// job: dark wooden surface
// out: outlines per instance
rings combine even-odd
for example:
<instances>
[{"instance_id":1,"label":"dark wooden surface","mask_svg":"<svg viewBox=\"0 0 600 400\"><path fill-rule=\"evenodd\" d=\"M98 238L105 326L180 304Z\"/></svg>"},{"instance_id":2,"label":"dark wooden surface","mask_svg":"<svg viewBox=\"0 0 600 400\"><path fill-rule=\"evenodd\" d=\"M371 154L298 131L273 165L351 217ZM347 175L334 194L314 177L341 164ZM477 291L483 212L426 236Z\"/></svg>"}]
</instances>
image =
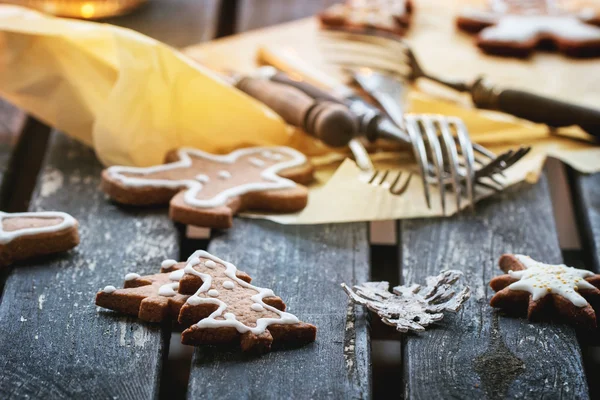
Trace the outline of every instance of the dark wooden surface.
<instances>
[{"instance_id":1,"label":"dark wooden surface","mask_svg":"<svg viewBox=\"0 0 600 400\"><path fill-rule=\"evenodd\" d=\"M229 2L233 0L149 0L147 4L129 15L107 19L104 22L132 29L142 33L177 48L181 48L212 39L217 29L218 12L222 2Z\"/></svg>"},{"instance_id":2,"label":"dark wooden surface","mask_svg":"<svg viewBox=\"0 0 600 400\"><path fill-rule=\"evenodd\" d=\"M276 24L279 24L293 20L307 17L316 14L331 5L340 2L339 0L304 0L300 1L270 0L239 0L237 26L237 32L243 32Z\"/></svg>"},{"instance_id":3,"label":"dark wooden surface","mask_svg":"<svg viewBox=\"0 0 600 400\"><path fill-rule=\"evenodd\" d=\"M589 268L600 274L600 173L586 176L570 171L571 182L574 193L573 199L576 206L576 213L581 239L584 245L585 257L585 262Z\"/></svg>"},{"instance_id":4,"label":"dark wooden surface","mask_svg":"<svg viewBox=\"0 0 600 400\"><path fill-rule=\"evenodd\" d=\"M156 397L163 355L165 351L163 335L160 325L144 324L136 320L97 308L94 303L95 293L106 285L121 286L126 272L155 273L164 258L179 258L177 231L163 209L131 210L118 207L107 200L99 188L101 165L96 161L93 151L60 134L55 134L32 203L31 210L64 210L72 214L80 223L81 244L74 250L62 255L24 263L13 268L7 278L0 308L0 398L132 398L147 399Z\"/></svg>"},{"instance_id":5,"label":"dark wooden surface","mask_svg":"<svg viewBox=\"0 0 600 400\"><path fill-rule=\"evenodd\" d=\"M211 241L208 251L232 262L253 277L253 284L271 288L286 302L290 311L304 321L315 324L318 328L317 342L303 348L273 352L259 358L248 358L238 352L226 352L210 347L198 347L193 357L188 396L189 399L206 398L234 399L241 398L367 398L370 392L369 344L366 323L363 311L348 305L347 297L340 287L340 282L355 283L367 280L369 275L367 229L365 223L309 226L285 226L263 221L237 220L233 229Z\"/></svg>"},{"instance_id":6,"label":"dark wooden surface","mask_svg":"<svg viewBox=\"0 0 600 400\"><path fill-rule=\"evenodd\" d=\"M496 263L502 253L522 253L550 263L562 262L547 184L545 178L534 187L523 185L477 207L477 216L469 215L443 220L426 220L402 221L401 226L403 282L423 282L426 276L436 274L442 267L463 270L467 283L472 287L472 297L461 312L446 319L436 328L424 334L408 336L405 340L403 359L406 398L417 399L444 398L550 398L583 399L588 397L587 386L579 347L574 330L563 325L538 323L532 324L523 319L505 317L489 308L489 300L494 292L488 287L489 279L502 273Z\"/></svg>"}]
</instances>

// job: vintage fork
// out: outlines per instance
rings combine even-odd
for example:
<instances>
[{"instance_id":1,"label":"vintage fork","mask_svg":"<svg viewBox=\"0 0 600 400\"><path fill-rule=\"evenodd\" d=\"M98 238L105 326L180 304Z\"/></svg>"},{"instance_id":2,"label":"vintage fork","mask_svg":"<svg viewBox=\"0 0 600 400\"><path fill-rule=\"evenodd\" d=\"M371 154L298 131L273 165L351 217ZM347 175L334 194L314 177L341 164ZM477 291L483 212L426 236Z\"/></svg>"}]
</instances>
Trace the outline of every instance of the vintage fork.
<instances>
[{"instance_id":1,"label":"vintage fork","mask_svg":"<svg viewBox=\"0 0 600 400\"><path fill-rule=\"evenodd\" d=\"M503 185L494 176L510 166L527 154L529 148L503 153L499 159L490 151L470 140L467 129L463 122L458 118L439 115L403 115L401 98L404 85L395 77L366 68L358 68L349 70L360 87L376 100L392 120L409 134L422 179L427 203L430 207L430 178L435 178L440 189L440 197L443 213L446 214L446 188L448 177L455 196L457 210L460 210L462 195L466 195L470 205L474 205L476 184L500 191ZM484 176L492 181L496 186L491 185L481 180ZM477 171L494 171L487 176L479 172L477 179ZM375 171L372 180L373 182L379 171ZM428 168L431 164L429 159L433 160L433 168ZM475 170L475 164L480 166L479 170ZM464 191L461 182L465 183ZM480 154L478 159L474 153ZM495 166L492 170L488 165ZM456 131L456 136L451 133Z\"/></svg>"},{"instance_id":2,"label":"vintage fork","mask_svg":"<svg viewBox=\"0 0 600 400\"><path fill-rule=\"evenodd\" d=\"M474 105L479 108L497 110L517 117L544 124L552 128L577 125L591 135L600 138L600 110L578 105L516 89L505 89L493 85L481 76L470 82L448 79L428 73L422 66L408 43L403 40L392 37L362 34L340 30L321 30L320 35L324 38L319 43L324 49L323 53L327 59L335 64L353 67L370 67L377 70L390 71L412 82L422 78L435 82L456 91L469 94Z\"/></svg>"}]
</instances>

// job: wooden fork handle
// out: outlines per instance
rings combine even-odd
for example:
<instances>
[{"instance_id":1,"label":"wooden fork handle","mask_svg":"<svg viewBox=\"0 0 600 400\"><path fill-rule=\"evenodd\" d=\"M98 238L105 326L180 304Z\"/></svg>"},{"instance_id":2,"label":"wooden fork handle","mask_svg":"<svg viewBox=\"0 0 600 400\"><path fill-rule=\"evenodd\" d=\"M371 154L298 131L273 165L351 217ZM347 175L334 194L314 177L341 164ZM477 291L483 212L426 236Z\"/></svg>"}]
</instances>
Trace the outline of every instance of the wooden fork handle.
<instances>
[{"instance_id":1,"label":"wooden fork handle","mask_svg":"<svg viewBox=\"0 0 600 400\"><path fill-rule=\"evenodd\" d=\"M276 72L270 79L275 82L291 86L303 92L312 98L316 100L323 101L328 101L336 103L343 103L343 101L337 98L326 91L319 88L305 81L293 79L286 74L281 72Z\"/></svg>"},{"instance_id":2,"label":"wooden fork handle","mask_svg":"<svg viewBox=\"0 0 600 400\"><path fill-rule=\"evenodd\" d=\"M293 87L263 79L244 77L237 82L236 87L265 104L278 114L289 124L303 129L309 134L321 140L326 144L333 147L345 146L357 134L358 126L357 119L345 105L326 101L317 101L301 91Z\"/></svg>"},{"instance_id":3,"label":"wooden fork handle","mask_svg":"<svg viewBox=\"0 0 600 400\"><path fill-rule=\"evenodd\" d=\"M511 89L500 90L490 87L482 87L478 94L476 82L473 93L473 101L478 107L494 109L538 123L543 123L551 127L561 127L577 125L590 134L600 140L600 110L581 106L524 91Z\"/></svg>"}]
</instances>

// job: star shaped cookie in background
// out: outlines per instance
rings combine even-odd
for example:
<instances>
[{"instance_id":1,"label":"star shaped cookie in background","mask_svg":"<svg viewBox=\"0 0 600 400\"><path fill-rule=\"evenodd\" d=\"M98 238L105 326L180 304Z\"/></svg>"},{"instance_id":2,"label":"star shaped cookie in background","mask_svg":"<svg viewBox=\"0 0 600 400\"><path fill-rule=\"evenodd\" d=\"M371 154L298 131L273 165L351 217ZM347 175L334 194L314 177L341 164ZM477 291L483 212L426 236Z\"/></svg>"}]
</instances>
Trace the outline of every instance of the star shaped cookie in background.
<instances>
[{"instance_id":1,"label":"star shaped cookie in background","mask_svg":"<svg viewBox=\"0 0 600 400\"><path fill-rule=\"evenodd\" d=\"M347 0L343 3L333 5L320 14L319 17L324 28L333 29L338 29L368 33L389 33L400 36L404 35L409 25L412 11L412 4L410 0Z\"/></svg>"},{"instance_id":2,"label":"star shaped cookie in background","mask_svg":"<svg viewBox=\"0 0 600 400\"><path fill-rule=\"evenodd\" d=\"M61 212L36 212L8 213L0 212L0 267L8 266L14 262L69 250L79 244L78 223L71 215Z\"/></svg>"},{"instance_id":3,"label":"star shaped cookie in background","mask_svg":"<svg viewBox=\"0 0 600 400\"><path fill-rule=\"evenodd\" d=\"M184 148L167 154L167 164L143 168L113 166L102 172L102 188L112 199L120 203L134 205L158 205L170 203L170 217L175 221L200 227L219 228L231 228L234 215L245 210L290 213L300 211L306 206L308 198L308 189L297 183L308 184L313 180L313 168L302 153L287 147L252 147L238 150L226 155L215 155L194 149Z\"/></svg>"},{"instance_id":4,"label":"star shaped cookie in background","mask_svg":"<svg viewBox=\"0 0 600 400\"><path fill-rule=\"evenodd\" d=\"M598 304L600 300L600 276L589 271L560 265L551 265L538 262L527 256L507 254L502 256L499 261L499 266L506 274L493 278L490 282L491 288L497 292L490 301L491 307L500 308L511 313L526 314L529 320L547 320L555 316L580 327L593 328L597 326L596 312L591 304Z\"/></svg>"},{"instance_id":5,"label":"star shaped cookie in background","mask_svg":"<svg viewBox=\"0 0 600 400\"><path fill-rule=\"evenodd\" d=\"M173 260L164 260L160 274L145 276L129 273L126 277L125 288L117 289L111 285L96 294L96 305L140 318L148 322L177 321L186 328L182 334L182 343L192 345L239 344L243 352L267 353L275 343L300 346L316 340L316 326L299 321L293 314L285 312L286 304L270 290L250 284L251 278L232 264L222 260L204 251L197 251L184 263L178 263Z\"/></svg>"},{"instance_id":6,"label":"star shaped cookie in background","mask_svg":"<svg viewBox=\"0 0 600 400\"><path fill-rule=\"evenodd\" d=\"M600 27L593 25L599 22L600 13L594 9L580 5L578 9L566 9L558 2L547 0L501 0L489 2L489 6L483 9L467 8L457 17L457 26L466 32L478 33L477 44L483 51L490 54L520 57L528 57L538 46L550 44L563 54L574 57L595 57L600 56Z\"/></svg>"}]
</instances>

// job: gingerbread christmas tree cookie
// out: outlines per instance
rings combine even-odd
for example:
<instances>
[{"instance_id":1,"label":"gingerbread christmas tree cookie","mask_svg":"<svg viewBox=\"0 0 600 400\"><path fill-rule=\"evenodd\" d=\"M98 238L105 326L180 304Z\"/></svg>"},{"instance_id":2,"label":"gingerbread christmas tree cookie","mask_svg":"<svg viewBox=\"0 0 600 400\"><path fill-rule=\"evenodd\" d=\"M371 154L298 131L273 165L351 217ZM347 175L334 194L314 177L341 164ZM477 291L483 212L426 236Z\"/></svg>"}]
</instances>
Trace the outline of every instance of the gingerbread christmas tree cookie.
<instances>
[{"instance_id":1,"label":"gingerbread christmas tree cookie","mask_svg":"<svg viewBox=\"0 0 600 400\"><path fill-rule=\"evenodd\" d=\"M325 28L338 29L368 33L389 33L400 36L403 35L408 27L412 10L412 4L410 0L346 0L344 3L333 5L320 14L320 18L321 22Z\"/></svg>"},{"instance_id":2,"label":"gingerbread christmas tree cookie","mask_svg":"<svg viewBox=\"0 0 600 400\"><path fill-rule=\"evenodd\" d=\"M561 2L546 0L499 0L490 2L486 9L467 8L457 18L457 26L465 31L478 33L477 44L484 52L492 54L525 57L531 54L537 47L550 45L562 53L574 57L587 57L600 56L600 27L593 25L599 21L598 12L593 9L581 6L577 9L569 8L563 8Z\"/></svg>"},{"instance_id":3,"label":"gingerbread christmas tree cookie","mask_svg":"<svg viewBox=\"0 0 600 400\"><path fill-rule=\"evenodd\" d=\"M69 250L79 244L78 225L76 220L68 214L60 212L38 212L8 213L0 212L0 267L7 266L17 261Z\"/></svg>"},{"instance_id":4,"label":"gingerbread christmas tree cookie","mask_svg":"<svg viewBox=\"0 0 600 400\"><path fill-rule=\"evenodd\" d=\"M189 327L182 333L182 343L192 345L217 344L239 344L243 351L262 353L269 351L273 344L303 345L316 340L316 327L300 321L293 315L285 312L286 307L282 300L270 290L252 285L250 277L237 269L234 265L218 258L204 251L197 251L184 263L177 263L172 260L165 260L160 274L141 277L136 274L127 274L125 289L117 289L112 286L108 286L98 293L96 299L97 305L131 315L137 315L140 319L155 322L177 319L182 326Z\"/></svg>"},{"instance_id":5,"label":"gingerbread christmas tree cookie","mask_svg":"<svg viewBox=\"0 0 600 400\"><path fill-rule=\"evenodd\" d=\"M549 319L554 315L576 325L595 329L597 323L595 311L590 302L597 304L600 299L600 276L589 271L560 265L551 265L538 262L527 256L521 255L503 255L499 262L500 267L506 274L492 279L490 283L491 288L497 292L491 299L490 305L514 313L527 313L529 320L542 320Z\"/></svg>"},{"instance_id":6,"label":"gingerbread christmas tree cookie","mask_svg":"<svg viewBox=\"0 0 600 400\"><path fill-rule=\"evenodd\" d=\"M228 228L232 226L233 215L245 210L289 213L301 210L307 205L308 189L297 183L308 184L312 179L312 168L304 155L295 150L285 147L254 147L235 151L227 155L214 155L194 149L182 149L168 153L167 164L145 168L113 166L105 170L102 176L102 188L112 199L123 204L140 205L157 205L170 203L170 217L177 222L198 226L216 228Z\"/></svg>"}]
</instances>

